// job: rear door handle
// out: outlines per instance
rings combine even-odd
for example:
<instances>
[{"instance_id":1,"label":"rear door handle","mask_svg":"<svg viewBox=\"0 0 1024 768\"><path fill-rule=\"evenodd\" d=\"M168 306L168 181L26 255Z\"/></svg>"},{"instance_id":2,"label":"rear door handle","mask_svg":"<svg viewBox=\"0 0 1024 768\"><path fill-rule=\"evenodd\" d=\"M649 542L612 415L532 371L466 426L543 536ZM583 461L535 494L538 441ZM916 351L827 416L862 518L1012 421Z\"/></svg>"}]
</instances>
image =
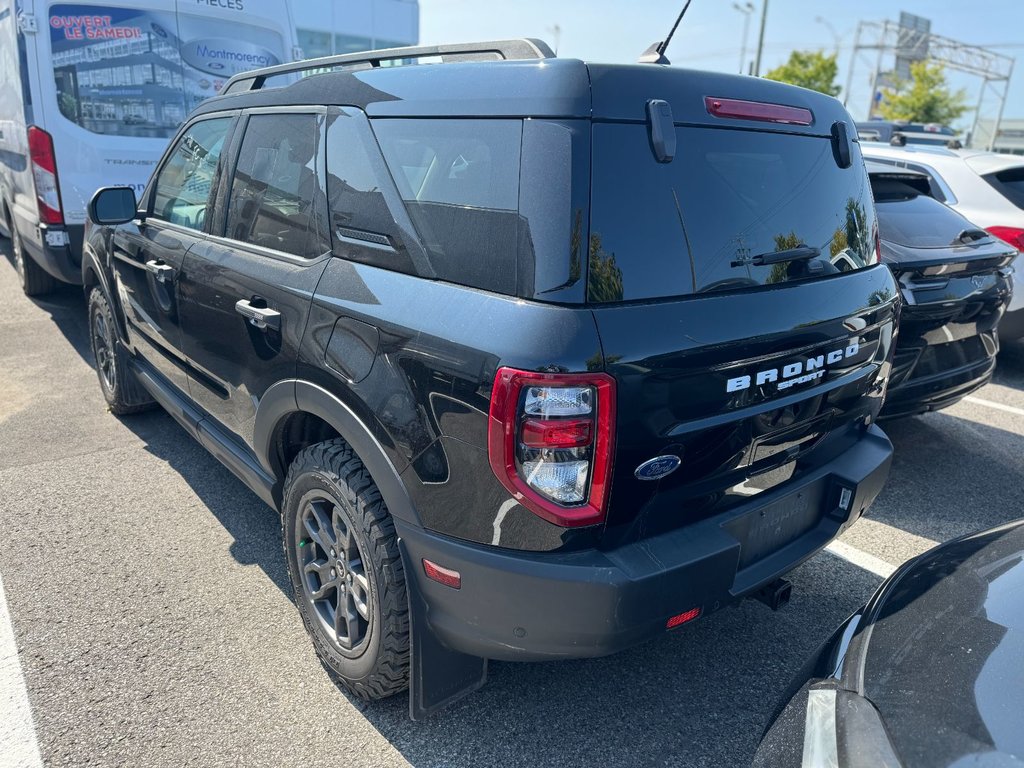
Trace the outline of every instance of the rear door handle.
<instances>
[{"instance_id":1,"label":"rear door handle","mask_svg":"<svg viewBox=\"0 0 1024 768\"><path fill-rule=\"evenodd\" d=\"M165 282L169 279L173 278L174 268L159 260L150 260L145 263L146 270L153 273L158 281Z\"/></svg>"},{"instance_id":2,"label":"rear door handle","mask_svg":"<svg viewBox=\"0 0 1024 768\"><path fill-rule=\"evenodd\" d=\"M281 328L281 312L270 308L253 306L251 302L243 299L236 302L235 308L238 313L247 318L252 325L261 330L271 329L279 332Z\"/></svg>"}]
</instances>

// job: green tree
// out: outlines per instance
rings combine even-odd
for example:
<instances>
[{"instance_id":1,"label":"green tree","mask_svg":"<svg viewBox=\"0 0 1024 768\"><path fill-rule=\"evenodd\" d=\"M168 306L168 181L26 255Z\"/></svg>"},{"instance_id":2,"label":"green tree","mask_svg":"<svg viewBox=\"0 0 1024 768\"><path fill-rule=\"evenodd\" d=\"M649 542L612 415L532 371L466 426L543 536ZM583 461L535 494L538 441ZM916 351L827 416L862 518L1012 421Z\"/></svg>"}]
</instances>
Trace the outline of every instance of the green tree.
<instances>
[{"instance_id":1,"label":"green tree","mask_svg":"<svg viewBox=\"0 0 1024 768\"><path fill-rule=\"evenodd\" d=\"M769 72L764 76L768 79L796 85L836 97L841 90L836 81L838 70L835 54L826 54L820 51L793 51L787 62Z\"/></svg>"},{"instance_id":2,"label":"green tree","mask_svg":"<svg viewBox=\"0 0 1024 768\"><path fill-rule=\"evenodd\" d=\"M966 92L962 89L953 92L948 85L942 64L927 61L913 62L910 67L911 79L898 81L893 88L884 89L884 97L880 107L880 113L885 119L948 125L963 115L967 109Z\"/></svg>"}]
</instances>

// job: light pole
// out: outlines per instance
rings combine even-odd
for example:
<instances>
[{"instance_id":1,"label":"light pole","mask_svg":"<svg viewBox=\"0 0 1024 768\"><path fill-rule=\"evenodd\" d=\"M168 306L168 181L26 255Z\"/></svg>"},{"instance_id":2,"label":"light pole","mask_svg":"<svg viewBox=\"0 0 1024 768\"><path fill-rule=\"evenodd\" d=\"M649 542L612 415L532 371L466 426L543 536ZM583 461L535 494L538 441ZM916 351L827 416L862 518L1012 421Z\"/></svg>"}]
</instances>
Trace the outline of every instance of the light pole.
<instances>
[{"instance_id":1,"label":"light pole","mask_svg":"<svg viewBox=\"0 0 1024 768\"><path fill-rule=\"evenodd\" d=\"M739 74L744 74L746 59L749 30L751 16L755 9L753 3L749 1L741 4L734 2L732 5L735 10L743 14L744 18L739 69Z\"/></svg>"},{"instance_id":2,"label":"light pole","mask_svg":"<svg viewBox=\"0 0 1024 768\"><path fill-rule=\"evenodd\" d=\"M832 35L834 39L834 55L838 57L842 37L828 20L821 16L815 16L815 22L826 27Z\"/></svg>"},{"instance_id":3,"label":"light pole","mask_svg":"<svg viewBox=\"0 0 1024 768\"><path fill-rule=\"evenodd\" d=\"M764 41L767 13L768 13L768 0L763 0L762 12L761 16L759 37L753 75L759 77L760 73Z\"/></svg>"},{"instance_id":4,"label":"light pole","mask_svg":"<svg viewBox=\"0 0 1024 768\"><path fill-rule=\"evenodd\" d=\"M560 42L561 28L559 24L555 23L554 25L547 28L547 30L552 34L554 41L554 52L557 56Z\"/></svg>"}]
</instances>

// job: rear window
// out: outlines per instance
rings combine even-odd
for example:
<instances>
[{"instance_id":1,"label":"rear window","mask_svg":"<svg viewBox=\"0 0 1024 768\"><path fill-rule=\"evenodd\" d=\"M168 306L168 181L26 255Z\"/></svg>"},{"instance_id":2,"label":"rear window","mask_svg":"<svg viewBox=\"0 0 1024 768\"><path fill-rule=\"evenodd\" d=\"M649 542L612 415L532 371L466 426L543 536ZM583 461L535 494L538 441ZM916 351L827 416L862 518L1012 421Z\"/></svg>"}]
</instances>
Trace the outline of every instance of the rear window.
<instances>
[{"instance_id":1,"label":"rear window","mask_svg":"<svg viewBox=\"0 0 1024 768\"><path fill-rule=\"evenodd\" d=\"M1024 165L991 174L982 177L1008 200L1019 208L1024 209Z\"/></svg>"},{"instance_id":2,"label":"rear window","mask_svg":"<svg viewBox=\"0 0 1024 768\"><path fill-rule=\"evenodd\" d=\"M818 277L862 268L874 262L874 215L869 186L857 143L852 145L853 163L849 169L838 168L828 139L787 134L707 128L677 128L677 155L670 164L656 163L644 125L599 124L594 127L593 197L588 294L592 302L608 302L672 297L711 291L744 289ZM764 255L808 245L821 251L817 258L764 264Z\"/></svg>"},{"instance_id":3,"label":"rear window","mask_svg":"<svg viewBox=\"0 0 1024 768\"><path fill-rule=\"evenodd\" d=\"M880 235L883 240L907 247L920 248L932 248L949 247L966 230L975 228L966 219L945 205L928 196L924 195L912 184L897 179L877 178L871 182L875 193L876 210Z\"/></svg>"},{"instance_id":4,"label":"rear window","mask_svg":"<svg viewBox=\"0 0 1024 768\"><path fill-rule=\"evenodd\" d=\"M517 120L468 120L376 119L372 125L387 164L439 279L512 295L516 290L517 261L521 231L519 211L519 175L523 124Z\"/></svg>"}]
</instances>

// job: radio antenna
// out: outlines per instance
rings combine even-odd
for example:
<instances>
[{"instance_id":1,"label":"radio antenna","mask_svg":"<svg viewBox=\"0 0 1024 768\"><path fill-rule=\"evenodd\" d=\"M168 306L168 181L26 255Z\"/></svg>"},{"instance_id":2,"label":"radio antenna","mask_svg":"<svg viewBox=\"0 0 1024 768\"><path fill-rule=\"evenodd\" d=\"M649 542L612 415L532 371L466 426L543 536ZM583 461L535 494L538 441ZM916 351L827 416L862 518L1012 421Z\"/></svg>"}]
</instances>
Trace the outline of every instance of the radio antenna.
<instances>
[{"instance_id":1,"label":"radio antenna","mask_svg":"<svg viewBox=\"0 0 1024 768\"><path fill-rule=\"evenodd\" d=\"M665 55L668 46L678 27L693 0L686 0L686 1L681 11L667 36L663 41L652 44L641 56L637 63L671 64Z\"/></svg>"}]
</instances>

